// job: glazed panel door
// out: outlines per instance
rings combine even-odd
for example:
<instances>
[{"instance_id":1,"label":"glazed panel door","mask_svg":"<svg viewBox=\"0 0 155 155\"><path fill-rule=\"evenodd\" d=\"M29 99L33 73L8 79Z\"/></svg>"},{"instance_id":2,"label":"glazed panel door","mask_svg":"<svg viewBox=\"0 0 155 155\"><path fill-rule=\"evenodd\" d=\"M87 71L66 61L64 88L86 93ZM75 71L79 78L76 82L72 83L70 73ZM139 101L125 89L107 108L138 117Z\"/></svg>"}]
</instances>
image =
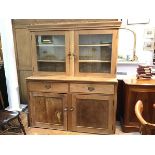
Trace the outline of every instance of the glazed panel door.
<instances>
[{"instance_id":1,"label":"glazed panel door","mask_svg":"<svg viewBox=\"0 0 155 155\"><path fill-rule=\"evenodd\" d=\"M67 106L67 95L65 94L44 93L33 92L31 93L30 94L30 99L31 105L30 109L31 125L37 127L49 128L58 129L67 130L67 114L65 110L65 109Z\"/></svg>"},{"instance_id":2,"label":"glazed panel door","mask_svg":"<svg viewBox=\"0 0 155 155\"><path fill-rule=\"evenodd\" d=\"M76 75L89 76L103 76L114 77L116 72L116 64L117 48L116 44L117 40L117 31L113 30L85 30L81 31L76 31L75 34L75 56L74 54L75 60L75 73Z\"/></svg>"},{"instance_id":3,"label":"glazed panel door","mask_svg":"<svg viewBox=\"0 0 155 155\"><path fill-rule=\"evenodd\" d=\"M69 32L65 31L54 31L50 32L34 32L32 36L32 45L34 53L33 54L33 59L34 65L33 63L34 69L34 73L43 74L50 74L59 75L63 74L64 75L68 75L69 73Z\"/></svg>"},{"instance_id":4,"label":"glazed panel door","mask_svg":"<svg viewBox=\"0 0 155 155\"><path fill-rule=\"evenodd\" d=\"M73 94L72 99L72 106L70 110L71 111L72 109L72 130L75 131L82 132L97 133L101 134L114 133L114 108L113 101L114 101L112 96L107 96L100 94Z\"/></svg>"}]
</instances>

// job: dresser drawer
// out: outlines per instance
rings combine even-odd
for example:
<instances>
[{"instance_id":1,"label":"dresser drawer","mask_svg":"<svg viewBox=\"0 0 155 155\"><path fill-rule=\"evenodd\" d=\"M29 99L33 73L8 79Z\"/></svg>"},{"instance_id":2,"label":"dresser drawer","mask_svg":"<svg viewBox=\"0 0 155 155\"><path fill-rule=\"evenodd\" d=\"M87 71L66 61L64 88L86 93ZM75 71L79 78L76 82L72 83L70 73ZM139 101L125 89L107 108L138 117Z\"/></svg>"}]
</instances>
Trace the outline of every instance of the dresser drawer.
<instances>
[{"instance_id":1,"label":"dresser drawer","mask_svg":"<svg viewBox=\"0 0 155 155\"><path fill-rule=\"evenodd\" d=\"M110 84L112 85L108 84L107 85L105 84L70 84L70 92L76 92L91 93L97 93L110 94L114 94L114 85Z\"/></svg>"},{"instance_id":2,"label":"dresser drawer","mask_svg":"<svg viewBox=\"0 0 155 155\"><path fill-rule=\"evenodd\" d=\"M67 93L68 91L68 83L64 83L50 82L42 81L44 82L28 82L28 90L30 91L34 91L49 92L54 92Z\"/></svg>"}]
</instances>

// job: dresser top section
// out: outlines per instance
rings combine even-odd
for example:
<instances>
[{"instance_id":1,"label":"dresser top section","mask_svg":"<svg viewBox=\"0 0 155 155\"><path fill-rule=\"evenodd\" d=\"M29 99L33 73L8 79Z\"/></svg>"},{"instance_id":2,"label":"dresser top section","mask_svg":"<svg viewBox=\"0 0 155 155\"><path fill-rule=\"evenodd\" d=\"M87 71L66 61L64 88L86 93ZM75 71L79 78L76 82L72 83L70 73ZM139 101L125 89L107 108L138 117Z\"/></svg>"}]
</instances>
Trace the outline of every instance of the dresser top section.
<instances>
[{"instance_id":1,"label":"dresser top section","mask_svg":"<svg viewBox=\"0 0 155 155\"><path fill-rule=\"evenodd\" d=\"M65 82L69 81L67 82L72 81L87 82L104 82L117 83L117 79L115 78L101 78L95 77L97 78L93 77L84 77L68 76L31 76L25 79L28 80L44 80L51 81L49 80L56 81L65 81Z\"/></svg>"},{"instance_id":2,"label":"dresser top section","mask_svg":"<svg viewBox=\"0 0 155 155\"><path fill-rule=\"evenodd\" d=\"M94 29L103 28L110 29L112 28L117 29L120 27L121 23L118 19L15 19L11 21L14 28L27 28L31 31L39 31L46 28L46 30L59 30L63 29L64 30L81 29Z\"/></svg>"}]
</instances>

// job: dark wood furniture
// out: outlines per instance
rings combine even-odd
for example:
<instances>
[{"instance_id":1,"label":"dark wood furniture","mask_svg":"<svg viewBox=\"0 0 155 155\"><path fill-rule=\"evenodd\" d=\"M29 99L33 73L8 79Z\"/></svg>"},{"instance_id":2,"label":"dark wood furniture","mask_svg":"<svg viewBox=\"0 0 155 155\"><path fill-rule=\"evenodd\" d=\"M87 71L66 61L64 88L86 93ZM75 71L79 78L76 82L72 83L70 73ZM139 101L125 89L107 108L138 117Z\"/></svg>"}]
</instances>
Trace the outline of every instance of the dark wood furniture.
<instances>
[{"instance_id":1,"label":"dark wood furniture","mask_svg":"<svg viewBox=\"0 0 155 155\"><path fill-rule=\"evenodd\" d=\"M0 110L0 135L7 134L15 134L19 129L21 133L22 131L25 136L26 134L26 133L23 125L20 118L20 113L18 111L14 111ZM0 98L3 109L4 107L4 103L1 91L0 92ZM14 124L16 123L13 121L17 120L18 122L18 124ZM13 132L14 131L16 132Z\"/></svg>"},{"instance_id":2,"label":"dark wood furniture","mask_svg":"<svg viewBox=\"0 0 155 155\"><path fill-rule=\"evenodd\" d=\"M124 79L123 93L124 91L123 105L123 109L124 109L122 117L122 128L123 132L132 132L139 131L139 125L138 120L135 114L134 108L137 101L140 100L144 103L144 107L145 111L144 110L143 116L147 122L151 122L150 123L154 121L154 116L152 108L154 103L155 103L155 80L150 79L146 80L148 79L141 80L143 79L126 79L125 81Z\"/></svg>"},{"instance_id":3,"label":"dark wood furniture","mask_svg":"<svg viewBox=\"0 0 155 155\"><path fill-rule=\"evenodd\" d=\"M155 133L155 124L148 122L147 122L143 116L143 112L146 110L143 108L143 102L140 100L139 99L136 103L135 108L135 113L140 123L139 128L140 128L139 132L143 135L154 135Z\"/></svg>"},{"instance_id":4,"label":"dark wood furniture","mask_svg":"<svg viewBox=\"0 0 155 155\"><path fill-rule=\"evenodd\" d=\"M116 115L116 119L117 121L121 121L121 118L123 114L123 100L122 100L124 95L123 88L123 80L122 79L120 80L119 78L118 82L117 93L117 106Z\"/></svg>"}]
</instances>

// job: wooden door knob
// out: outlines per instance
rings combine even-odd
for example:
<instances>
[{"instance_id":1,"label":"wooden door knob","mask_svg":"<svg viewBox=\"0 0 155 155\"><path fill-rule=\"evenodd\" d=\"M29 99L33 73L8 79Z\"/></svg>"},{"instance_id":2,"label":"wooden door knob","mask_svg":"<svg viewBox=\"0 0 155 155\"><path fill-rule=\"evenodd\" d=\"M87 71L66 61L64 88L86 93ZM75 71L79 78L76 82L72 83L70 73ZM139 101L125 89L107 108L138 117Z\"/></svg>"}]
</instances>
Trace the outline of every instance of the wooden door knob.
<instances>
[{"instance_id":1,"label":"wooden door knob","mask_svg":"<svg viewBox=\"0 0 155 155\"><path fill-rule=\"evenodd\" d=\"M46 83L45 86L46 89L50 89L51 88L51 84L50 83Z\"/></svg>"},{"instance_id":2,"label":"wooden door knob","mask_svg":"<svg viewBox=\"0 0 155 155\"><path fill-rule=\"evenodd\" d=\"M95 88L93 87L88 87L88 90L91 91L95 90Z\"/></svg>"}]
</instances>

